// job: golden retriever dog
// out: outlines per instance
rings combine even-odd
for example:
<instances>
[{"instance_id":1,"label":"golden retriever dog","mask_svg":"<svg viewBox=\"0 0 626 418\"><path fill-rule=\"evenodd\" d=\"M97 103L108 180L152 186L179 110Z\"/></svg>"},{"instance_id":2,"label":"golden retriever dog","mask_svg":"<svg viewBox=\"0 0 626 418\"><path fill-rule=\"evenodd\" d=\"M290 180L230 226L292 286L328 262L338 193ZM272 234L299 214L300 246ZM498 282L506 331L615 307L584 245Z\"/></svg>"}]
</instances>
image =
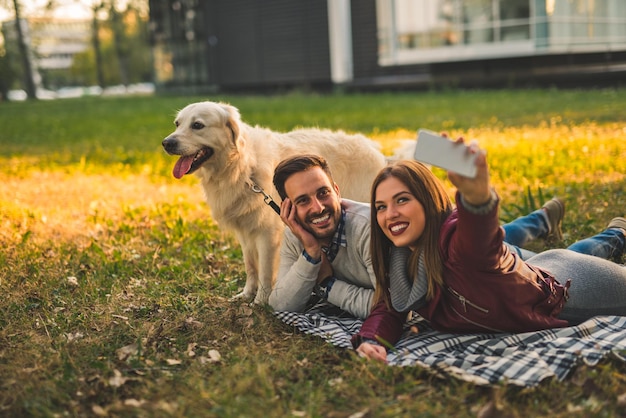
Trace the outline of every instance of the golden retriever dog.
<instances>
[{"instance_id":1,"label":"golden retriever dog","mask_svg":"<svg viewBox=\"0 0 626 418\"><path fill-rule=\"evenodd\" d=\"M243 291L235 296L263 304L267 302L277 270L279 251L284 226L279 216L265 201L263 194L253 191L253 187L258 186L269 196L278 200L278 194L272 184L274 168L283 159L296 154L313 153L323 156L329 162L335 182L339 185L342 197L365 202L369 201L370 186L377 172L386 165L386 159L377 143L361 135L354 135L343 132L317 129L300 129L285 133L281 133L257 126L250 126L242 121L238 109L228 104L205 101L191 104L179 111L175 120L176 129L161 142L167 154L180 156L173 169L173 177L180 178L187 174L195 173L199 178L213 217L220 227L234 233L242 248L247 278Z\"/></svg>"}]
</instances>

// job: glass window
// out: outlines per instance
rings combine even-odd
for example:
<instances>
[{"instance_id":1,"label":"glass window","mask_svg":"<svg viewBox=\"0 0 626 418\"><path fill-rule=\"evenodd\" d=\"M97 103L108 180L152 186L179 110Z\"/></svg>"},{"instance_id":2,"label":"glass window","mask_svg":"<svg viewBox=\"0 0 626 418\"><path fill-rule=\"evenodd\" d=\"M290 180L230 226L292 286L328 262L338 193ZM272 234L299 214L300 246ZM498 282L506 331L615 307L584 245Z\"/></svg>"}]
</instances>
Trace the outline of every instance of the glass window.
<instances>
[{"instance_id":1,"label":"glass window","mask_svg":"<svg viewBox=\"0 0 626 418\"><path fill-rule=\"evenodd\" d=\"M519 40L525 40L530 39L531 35L530 30L530 5L528 0L500 0L498 4L500 22L499 25L498 39L503 42Z\"/></svg>"},{"instance_id":2,"label":"glass window","mask_svg":"<svg viewBox=\"0 0 626 418\"><path fill-rule=\"evenodd\" d=\"M461 10L461 17L463 33L463 44L474 44L489 43L495 41L494 26L494 11L491 0L470 0L462 3Z\"/></svg>"},{"instance_id":3,"label":"glass window","mask_svg":"<svg viewBox=\"0 0 626 418\"><path fill-rule=\"evenodd\" d=\"M465 46L471 48L503 42L526 41L530 40L530 26L529 22L530 12L529 0L377 0L379 44L379 56L381 60L395 63L414 60L420 56L437 54L437 50L453 47L457 51ZM446 54L439 54L445 60Z\"/></svg>"},{"instance_id":4,"label":"glass window","mask_svg":"<svg viewBox=\"0 0 626 418\"><path fill-rule=\"evenodd\" d=\"M572 46L589 50L601 48L615 49L615 45L626 47L626 1L620 0L377 0L377 19L379 39L379 61L381 65L389 65L531 55L541 51L551 53L563 52Z\"/></svg>"}]
</instances>

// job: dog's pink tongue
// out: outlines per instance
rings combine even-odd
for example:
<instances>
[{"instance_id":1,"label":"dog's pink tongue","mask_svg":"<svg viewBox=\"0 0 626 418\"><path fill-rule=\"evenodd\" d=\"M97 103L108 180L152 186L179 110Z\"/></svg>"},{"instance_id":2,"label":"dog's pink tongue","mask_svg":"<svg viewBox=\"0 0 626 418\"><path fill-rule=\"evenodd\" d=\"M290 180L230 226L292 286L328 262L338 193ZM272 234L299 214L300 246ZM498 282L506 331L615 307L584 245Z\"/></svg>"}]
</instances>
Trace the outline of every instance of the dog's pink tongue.
<instances>
[{"instance_id":1,"label":"dog's pink tongue","mask_svg":"<svg viewBox=\"0 0 626 418\"><path fill-rule=\"evenodd\" d=\"M194 156L184 156L179 159L176 163L173 170L173 176L178 179L182 178L190 169L193 162Z\"/></svg>"}]
</instances>

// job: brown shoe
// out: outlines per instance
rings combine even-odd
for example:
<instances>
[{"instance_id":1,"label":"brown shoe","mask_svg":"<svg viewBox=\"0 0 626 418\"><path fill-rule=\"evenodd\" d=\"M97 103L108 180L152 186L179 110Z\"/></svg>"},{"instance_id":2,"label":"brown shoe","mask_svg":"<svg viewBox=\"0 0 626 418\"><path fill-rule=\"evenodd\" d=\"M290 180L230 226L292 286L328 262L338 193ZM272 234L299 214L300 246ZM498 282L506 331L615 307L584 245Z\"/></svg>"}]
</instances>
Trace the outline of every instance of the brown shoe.
<instances>
[{"instance_id":1,"label":"brown shoe","mask_svg":"<svg viewBox=\"0 0 626 418\"><path fill-rule=\"evenodd\" d=\"M563 201L559 198L555 197L545 203L542 207L545 211L547 215L548 219L548 226L549 230L546 238L554 236L557 240L562 240L563 236L561 228L561 224L564 216L565 209L565 205Z\"/></svg>"},{"instance_id":2,"label":"brown shoe","mask_svg":"<svg viewBox=\"0 0 626 418\"><path fill-rule=\"evenodd\" d=\"M608 223L607 229L619 229L626 238L626 219L623 217L615 217ZM615 253L613 253L611 258L618 263L623 263L623 255L626 248L621 248L621 250L615 250Z\"/></svg>"},{"instance_id":3,"label":"brown shoe","mask_svg":"<svg viewBox=\"0 0 626 418\"><path fill-rule=\"evenodd\" d=\"M609 223L607 227L607 229L616 228L620 228L625 235L626 237L626 219L623 217L614 217Z\"/></svg>"}]
</instances>

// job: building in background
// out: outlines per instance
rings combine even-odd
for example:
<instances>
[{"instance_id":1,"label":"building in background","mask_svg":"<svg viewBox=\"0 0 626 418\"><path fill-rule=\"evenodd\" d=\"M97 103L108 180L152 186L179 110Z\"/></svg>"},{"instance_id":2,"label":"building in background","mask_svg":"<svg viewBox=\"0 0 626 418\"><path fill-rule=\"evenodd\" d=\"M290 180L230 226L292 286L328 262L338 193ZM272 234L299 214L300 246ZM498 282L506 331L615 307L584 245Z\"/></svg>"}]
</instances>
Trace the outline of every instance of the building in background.
<instances>
[{"instance_id":1,"label":"building in background","mask_svg":"<svg viewBox=\"0 0 626 418\"><path fill-rule=\"evenodd\" d=\"M31 43L37 57L38 68L42 71L57 70L65 70L70 68L75 55L86 51L90 46L92 29L90 20L65 19L53 18L29 18L28 21Z\"/></svg>"},{"instance_id":2,"label":"building in background","mask_svg":"<svg viewBox=\"0 0 626 418\"><path fill-rule=\"evenodd\" d=\"M385 69L398 68L417 69L420 64L426 66L422 74L429 80L438 83L491 85L495 84L546 83L582 83L613 82L623 80L626 73L626 2L617 0L376 0L376 11L379 73L386 73Z\"/></svg>"},{"instance_id":3,"label":"building in background","mask_svg":"<svg viewBox=\"0 0 626 418\"><path fill-rule=\"evenodd\" d=\"M26 43L31 54L32 69L35 82L38 88L58 88L59 77L66 78L73 61L74 56L85 51L90 48L91 36L91 21L84 19L69 19L41 17L34 17L20 20L21 27L24 34ZM2 23L2 30L7 48L17 48L15 20ZM11 56L19 56L19 51L11 51Z\"/></svg>"},{"instance_id":4,"label":"building in background","mask_svg":"<svg viewBox=\"0 0 626 418\"><path fill-rule=\"evenodd\" d=\"M626 1L620 0L333 0L321 1L299 0L149 0L157 88L185 91L270 89L298 87L327 88L371 88L453 86L474 87L543 85L595 85L621 83L626 73Z\"/></svg>"},{"instance_id":5,"label":"building in background","mask_svg":"<svg viewBox=\"0 0 626 418\"><path fill-rule=\"evenodd\" d=\"M153 41L153 57L155 64L155 80L157 87L191 91L200 91L212 88L242 89L267 86L278 87L282 86L323 85L328 86L330 82L329 32L327 4L323 1L282 0L278 1L229 0L225 1L173 0L154 1L150 0L150 18Z\"/></svg>"}]
</instances>

